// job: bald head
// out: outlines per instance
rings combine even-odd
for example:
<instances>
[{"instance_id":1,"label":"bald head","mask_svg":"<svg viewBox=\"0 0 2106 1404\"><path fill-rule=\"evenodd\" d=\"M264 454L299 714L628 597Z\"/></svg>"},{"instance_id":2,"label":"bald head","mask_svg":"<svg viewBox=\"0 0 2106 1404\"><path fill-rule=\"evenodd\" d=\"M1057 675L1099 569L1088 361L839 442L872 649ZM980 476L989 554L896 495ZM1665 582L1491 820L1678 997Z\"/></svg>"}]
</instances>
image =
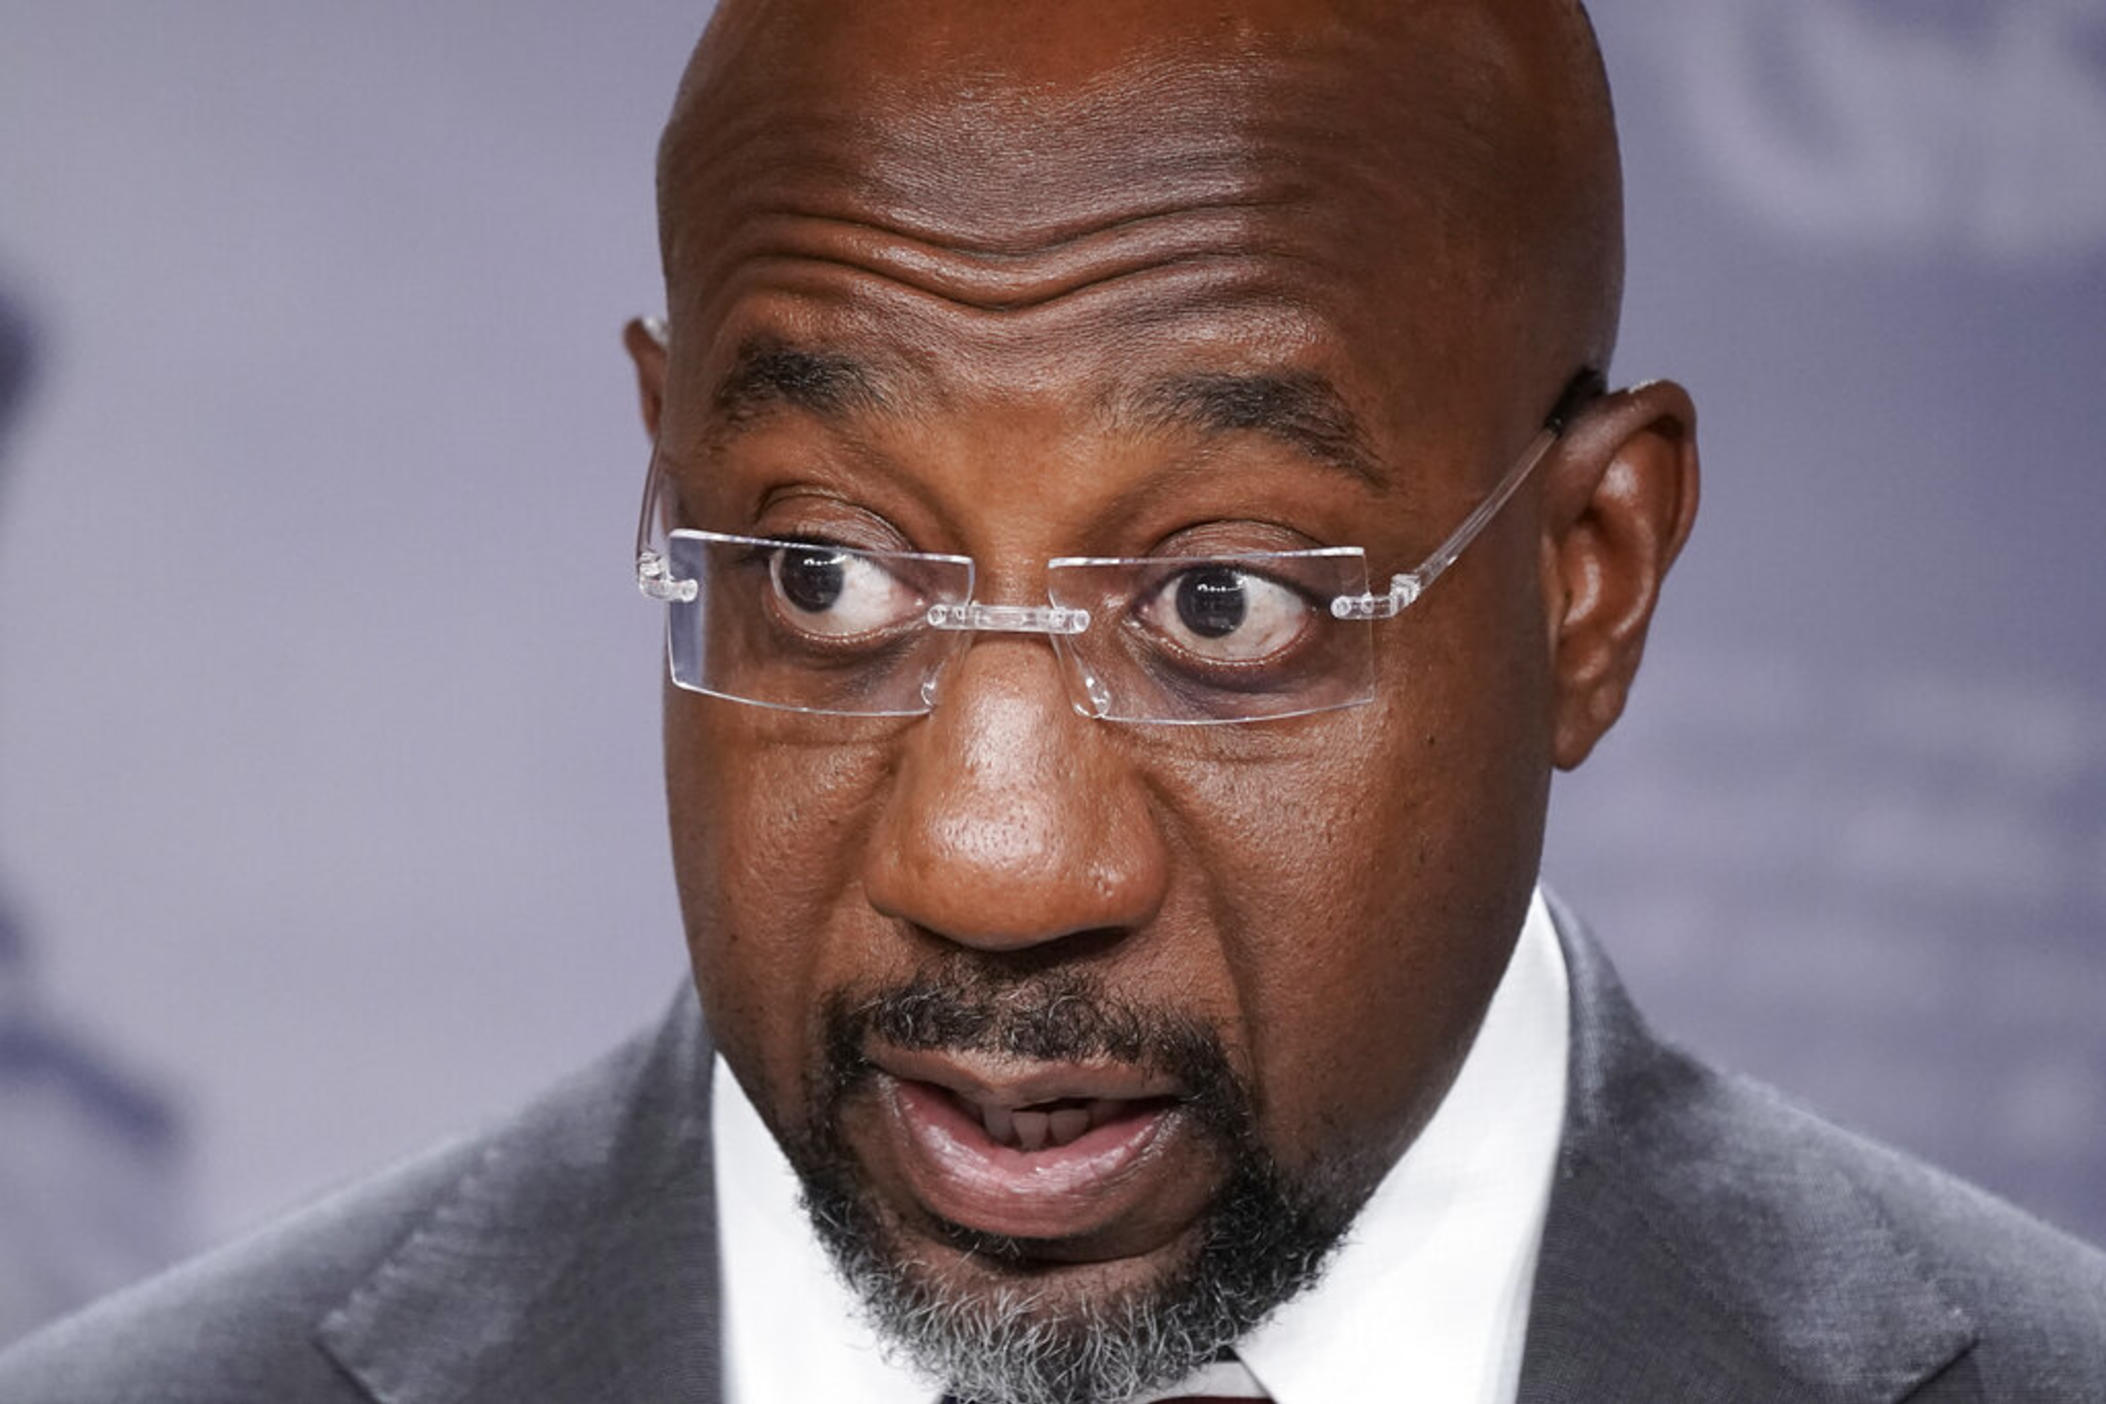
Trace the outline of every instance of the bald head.
<instances>
[{"instance_id":1,"label":"bald head","mask_svg":"<svg viewBox=\"0 0 2106 1404\"><path fill-rule=\"evenodd\" d=\"M662 250L675 304L711 295L711 270L757 221L788 211L883 223L958 258L902 271L970 304L997 308L1058 296L1106 269L1092 254L1123 243L1111 266L1178 256L1177 248L1152 247L1140 223L1171 210L1269 211L1321 227L1336 255L1403 253L1407 299L1498 320L1560 363L1606 366L1615 338L1623 268L1620 174L1607 84L1591 27L1577 0L1495 0L1491 3L1309 3L1305 0L1088 0L1057 6L987 6L964 0L877 0L848 7L821 0L724 0L688 66L660 152Z\"/></svg>"}]
</instances>

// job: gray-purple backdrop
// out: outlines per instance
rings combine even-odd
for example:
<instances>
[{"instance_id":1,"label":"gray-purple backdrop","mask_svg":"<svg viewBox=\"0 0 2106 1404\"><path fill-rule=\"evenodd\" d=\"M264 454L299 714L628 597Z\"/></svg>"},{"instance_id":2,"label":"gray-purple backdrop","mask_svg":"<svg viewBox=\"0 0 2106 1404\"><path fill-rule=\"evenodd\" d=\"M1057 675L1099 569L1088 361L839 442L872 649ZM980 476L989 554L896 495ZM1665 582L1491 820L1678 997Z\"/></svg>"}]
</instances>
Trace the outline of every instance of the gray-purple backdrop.
<instances>
[{"instance_id":1,"label":"gray-purple backdrop","mask_svg":"<svg viewBox=\"0 0 2106 1404\"><path fill-rule=\"evenodd\" d=\"M657 619L629 584L629 541L645 453L615 332L625 314L658 309L649 181L654 136L702 4L122 4L101 0L0 0L0 269L44 329L42 388L10 441L0 520L0 862L25 939L0 994L179 1124L109 1179L149 1207L114 1246L84 1231L94 1285L234 1231L326 1185L498 1111L659 1008L681 970L656 778ZM1838 1115L1959 1167L2071 1227L2106 1236L2106 628L2106 410L2106 5L2090 0L1887 6L1871 0L1596 0L1627 132L1633 262L1621 378L1679 375L1704 406L1708 498L1629 719L1556 801L1550 875L1594 920L1661 1025ZM0 1228L59 1219L6 1186L86 1183L67 1159L130 1142L57 1132L50 1085L22 1072L0 1098L0 1156L39 1158L42 1178L0 1178Z\"/></svg>"}]
</instances>

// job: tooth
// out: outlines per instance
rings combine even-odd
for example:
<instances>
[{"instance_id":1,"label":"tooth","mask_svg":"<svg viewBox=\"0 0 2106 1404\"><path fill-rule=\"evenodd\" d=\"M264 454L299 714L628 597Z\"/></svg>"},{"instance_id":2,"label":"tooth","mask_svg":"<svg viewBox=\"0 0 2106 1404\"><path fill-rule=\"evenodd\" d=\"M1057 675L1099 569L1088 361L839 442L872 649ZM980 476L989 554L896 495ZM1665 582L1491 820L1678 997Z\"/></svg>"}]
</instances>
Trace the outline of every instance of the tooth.
<instances>
[{"instance_id":1,"label":"tooth","mask_svg":"<svg viewBox=\"0 0 2106 1404\"><path fill-rule=\"evenodd\" d=\"M1015 1131L1012 1112L1009 1108L995 1105L984 1105L980 1108L987 1133L992 1140L1001 1145L1013 1145L1015 1141Z\"/></svg>"},{"instance_id":2,"label":"tooth","mask_svg":"<svg viewBox=\"0 0 2106 1404\"><path fill-rule=\"evenodd\" d=\"M1075 1140L1090 1129L1091 1115L1087 1107L1070 1107L1049 1114L1049 1132L1054 1145L1065 1145Z\"/></svg>"},{"instance_id":3,"label":"tooth","mask_svg":"<svg viewBox=\"0 0 2106 1404\"><path fill-rule=\"evenodd\" d=\"M1117 1115L1124 1105L1120 1099L1098 1099L1089 1103L1088 1110L1091 1128L1102 1125Z\"/></svg>"},{"instance_id":4,"label":"tooth","mask_svg":"<svg viewBox=\"0 0 2106 1404\"><path fill-rule=\"evenodd\" d=\"M1014 1128L1018 1142L1023 1150L1030 1152L1038 1151L1045 1145L1049 1130L1050 1117L1047 1113L1018 1110L1013 1115Z\"/></svg>"}]
</instances>

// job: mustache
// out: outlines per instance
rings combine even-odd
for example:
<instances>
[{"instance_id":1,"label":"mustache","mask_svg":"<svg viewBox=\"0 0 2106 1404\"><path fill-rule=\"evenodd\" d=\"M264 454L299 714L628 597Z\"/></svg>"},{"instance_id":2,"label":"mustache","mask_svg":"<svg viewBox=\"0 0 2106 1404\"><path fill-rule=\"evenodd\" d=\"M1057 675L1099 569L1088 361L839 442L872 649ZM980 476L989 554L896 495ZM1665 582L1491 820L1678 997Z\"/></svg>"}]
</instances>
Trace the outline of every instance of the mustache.
<instances>
[{"instance_id":1,"label":"mustache","mask_svg":"<svg viewBox=\"0 0 2106 1404\"><path fill-rule=\"evenodd\" d=\"M824 1084L819 1105L836 1107L875 1071L863 1051L873 1041L907 1051L991 1053L1028 1061L1121 1063L1174 1079L1181 1089L1180 1103L1205 1127L1240 1149L1255 1142L1254 1097L1214 1026L1190 1014L1113 995L1095 974L1071 969L1016 975L956 959L922 970L903 983L870 991L831 996L822 1015Z\"/></svg>"}]
</instances>

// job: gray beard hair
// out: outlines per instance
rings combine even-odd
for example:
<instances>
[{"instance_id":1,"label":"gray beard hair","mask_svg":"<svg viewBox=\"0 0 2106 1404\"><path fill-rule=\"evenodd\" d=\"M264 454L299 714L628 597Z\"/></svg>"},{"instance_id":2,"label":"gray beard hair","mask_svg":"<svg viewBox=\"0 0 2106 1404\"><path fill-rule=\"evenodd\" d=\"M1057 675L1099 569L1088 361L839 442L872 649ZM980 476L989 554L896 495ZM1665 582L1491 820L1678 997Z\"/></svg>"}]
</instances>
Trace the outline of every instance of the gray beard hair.
<instances>
[{"instance_id":1,"label":"gray beard hair","mask_svg":"<svg viewBox=\"0 0 2106 1404\"><path fill-rule=\"evenodd\" d=\"M905 1361L971 1404L1123 1404L1180 1382L1212 1362L1281 1305L1316 1281L1377 1176L1339 1174L1335 1182L1303 1182L1286 1175L1257 1139L1251 1100L1211 1032L1167 1016L1122 1006L1081 976L1044 974L1012 984L954 967L853 1006L838 1001L829 1008L825 1073L814 1087L814 1122L784 1148L800 1177L804 1207L841 1275L863 1304L868 1321ZM1190 1259L1156 1283L1087 1301L1061 1300L1038 1284L1054 1272L1031 1242L952 1227L945 1236L996 1281L973 1291L942 1282L900 1245L860 1183L860 1165L841 1137L840 1110L852 1093L869 1085L862 1040L872 1031L896 1047L1004 1050L1021 1056L1141 1062L1176 1073L1189 1093L1182 1112L1228 1152L1229 1177L1204 1213Z\"/></svg>"},{"instance_id":2,"label":"gray beard hair","mask_svg":"<svg viewBox=\"0 0 2106 1404\"><path fill-rule=\"evenodd\" d=\"M1320 1276L1346 1225L1336 1211L1249 1166L1239 1170L1208 1212L1201 1245L1188 1265L1152 1288L1063 1308L1045 1304L1026 1276L980 1293L947 1288L928 1279L898 1253L859 1196L806 1183L804 1205L843 1278L864 1304L866 1319L910 1364L973 1404L1124 1404L1179 1382L1216 1360L1241 1337ZM982 1243L992 1264L1020 1256L1024 1249L986 1235L966 1235Z\"/></svg>"}]
</instances>

